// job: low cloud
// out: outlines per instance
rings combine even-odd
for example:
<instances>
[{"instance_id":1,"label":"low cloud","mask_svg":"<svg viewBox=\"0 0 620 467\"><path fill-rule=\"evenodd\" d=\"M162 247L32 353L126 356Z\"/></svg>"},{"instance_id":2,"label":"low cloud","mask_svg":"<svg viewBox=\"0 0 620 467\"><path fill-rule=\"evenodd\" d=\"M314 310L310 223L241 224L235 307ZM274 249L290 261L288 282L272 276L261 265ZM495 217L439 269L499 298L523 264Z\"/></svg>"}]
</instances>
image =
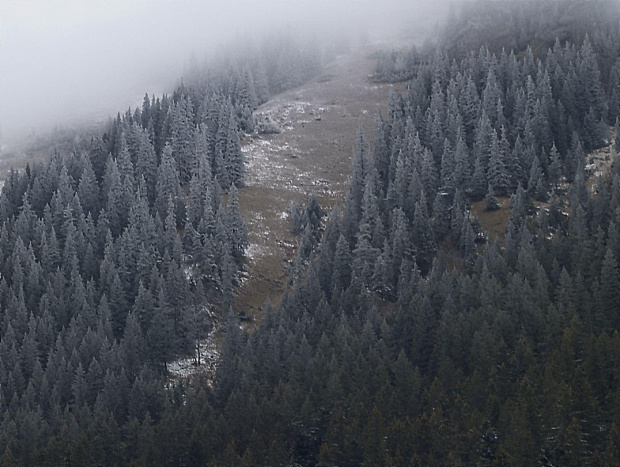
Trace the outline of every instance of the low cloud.
<instances>
[{"instance_id":1,"label":"low cloud","mask_svg":"<svg viewBox=\"0 0 620 467\"><path fill-rule=\"evenodd\" d=\"M199 57L214 50L237 36L252 35L281 26L287 26L294 31L306 29L356 31L362 28L393 31L412 26L416 18L432 15L437 2L394 0L361 1L295 0L237 1L230 3L208 0L0 0L0 120L4 139L9 139L11 135L87 118L101 118L139 100L144 92L161 93L176 81L192 54Z\"/></svg>"}]
</instances>

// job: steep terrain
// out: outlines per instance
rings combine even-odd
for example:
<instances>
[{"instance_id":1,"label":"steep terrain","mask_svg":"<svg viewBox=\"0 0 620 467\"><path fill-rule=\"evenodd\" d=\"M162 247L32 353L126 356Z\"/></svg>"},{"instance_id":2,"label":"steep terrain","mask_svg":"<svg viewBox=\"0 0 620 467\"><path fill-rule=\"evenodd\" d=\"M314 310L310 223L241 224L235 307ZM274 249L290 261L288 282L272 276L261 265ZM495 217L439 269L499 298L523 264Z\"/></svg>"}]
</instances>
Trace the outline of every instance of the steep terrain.
<instances>
[{"instance_id":1,"label":"steep terrain","mask_svg":"<svg viewBox=\"0 0 620 467\"><path fill-rule=\"evenodd\" d=\"M282 128L281 134L247 136L241 145L246 157L246 187L240 193L242 213L249 230L249 242L246 279L239 291L237 306L239 310L255 317L267 300L277 303L286 283L286 264L294 252L296 239L289 231L289 210L291 202L304 203L310 193L314 193L323 208L328 208L343 199L351 169L351 158L360 120L363 126L367 143L372 145L377 111L385 114L390 91L405 85L373 84L367 77L374 71L375 61L368 49L339 57L325 68L321 75L307 84L273 97L270 101L256 110L258 121L269 118Z\"/></svg>"}]
</instances>

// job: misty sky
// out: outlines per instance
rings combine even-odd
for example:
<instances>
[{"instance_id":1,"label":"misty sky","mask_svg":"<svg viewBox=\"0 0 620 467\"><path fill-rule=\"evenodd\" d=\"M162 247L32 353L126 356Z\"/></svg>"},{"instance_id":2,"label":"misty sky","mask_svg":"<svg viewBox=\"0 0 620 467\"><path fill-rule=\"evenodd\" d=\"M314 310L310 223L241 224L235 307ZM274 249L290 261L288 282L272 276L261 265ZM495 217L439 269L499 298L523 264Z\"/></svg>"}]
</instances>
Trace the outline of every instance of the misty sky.
<instances>
[{"instance_id":1,"label":"misty sky","mask_svg":"<svg viewBox=\"0 0 620 467\"><path fill-rule=\"evenodd\" d=\"M0 0L0 122L4 141L14 134L58 123L63 124L79 118L92 118L113 113L139 101L145 92L160 94L181 76L183 67L194 52L198 57L241 34L269 29L279 24L302 28L309 23L320 23L325 27L383 26L420 13L429 6L428 0L236 0Z\"/></svg>"}]
</instances>

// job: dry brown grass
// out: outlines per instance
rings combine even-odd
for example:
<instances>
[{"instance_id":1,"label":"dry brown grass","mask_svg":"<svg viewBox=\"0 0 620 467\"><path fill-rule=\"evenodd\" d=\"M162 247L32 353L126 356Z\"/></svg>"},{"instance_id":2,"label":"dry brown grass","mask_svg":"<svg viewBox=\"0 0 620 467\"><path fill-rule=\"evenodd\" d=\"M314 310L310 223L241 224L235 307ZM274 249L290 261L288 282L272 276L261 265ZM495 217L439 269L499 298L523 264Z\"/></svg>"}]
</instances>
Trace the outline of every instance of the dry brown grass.
<instances>
[{"instance_id":1,"label":"dry brown grass","mask_svg":"<svg viewBox=\"0 0 620 467\"><path fill-rule=\"evenodd\" d=\"M502 207L500 209L493 211L485 211L485 201L480 201L472 203L471 208L471 212L476 216L485 232L501 244L503 244L505 235L506 227L511 214L510 201L509 197L497 197L498 200Z\"/></svg>"}]
</instances>

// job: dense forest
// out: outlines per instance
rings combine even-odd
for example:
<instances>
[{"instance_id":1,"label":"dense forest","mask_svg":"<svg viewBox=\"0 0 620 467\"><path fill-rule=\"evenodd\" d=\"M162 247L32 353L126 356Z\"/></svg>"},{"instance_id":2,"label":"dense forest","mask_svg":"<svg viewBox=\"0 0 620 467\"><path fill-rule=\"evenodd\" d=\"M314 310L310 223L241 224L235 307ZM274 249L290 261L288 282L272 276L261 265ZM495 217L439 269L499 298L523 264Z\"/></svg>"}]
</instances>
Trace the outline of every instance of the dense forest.
<instances>
[{"instance_id":1,"label":"dense forest","mask_svg":"<svg viewBox=\"0 0 620 467\"><path fill-rule=\"evenodd\" d=\"M151 420L157 425L173 392L166 390L167 364L176 356L200 351L195 344L204 339L214 324L214 317L229 314L247 242L247 231L239 210L238 190L244 182L244 161L239 142L244 132L253 130L252 111L271 95L305 81L320 71L322 58L318 49L298 49L289 35L281 34L264 43L253 62L229 59L226 63L210 62L203 70L193 69L188 81L180 85L171 96L145 96L142 107L117 115L102 135L82 143L66 158L56 149L48 160L10 173L0 196L0 303L2 314L0 349L1 465L59 465L65 463L103 465L126 463L132 450L124 441L127 422Z\"/></svg>"},{"instance_id":2,"label":"dense forest","mask_svg":"<svg viewBox=\"0 0 620 467\"><path fill-rule=\"evenodd\" d=\"M293 212L291 230L300 237L287 291L278 305L267 304L261 321L249 331L240 325L233 298L247 243L247 231L239 211L238 190L243 190L244 164L239 139L256 127L252 112L273 93L298 85L319 73L326 54L288 38L265 42L262 49L197 68L170 96L146 97L141 108L118 115L103 133L65 157L53 153L48 161L11 174L0 195L0 414L0 465L324 465L469 465L620 466L620 163L593 172L587 159L600 148L620 148L620 10L615 2L590 2L584 20L580 1L485 2L468 3L433 50L380 53L374 80L408 80L406 94L392 93L386 115L378 115L372 140L359 129L347 198L326 216L314 197ZM171 384L166 365L177 355L190 353L213 325L212 314L220 316L220 358L213 380L202 374ZM505 233L491 236L472 208L482 205L487 211L506 211Z\"/></svg>"}]
</instances>

